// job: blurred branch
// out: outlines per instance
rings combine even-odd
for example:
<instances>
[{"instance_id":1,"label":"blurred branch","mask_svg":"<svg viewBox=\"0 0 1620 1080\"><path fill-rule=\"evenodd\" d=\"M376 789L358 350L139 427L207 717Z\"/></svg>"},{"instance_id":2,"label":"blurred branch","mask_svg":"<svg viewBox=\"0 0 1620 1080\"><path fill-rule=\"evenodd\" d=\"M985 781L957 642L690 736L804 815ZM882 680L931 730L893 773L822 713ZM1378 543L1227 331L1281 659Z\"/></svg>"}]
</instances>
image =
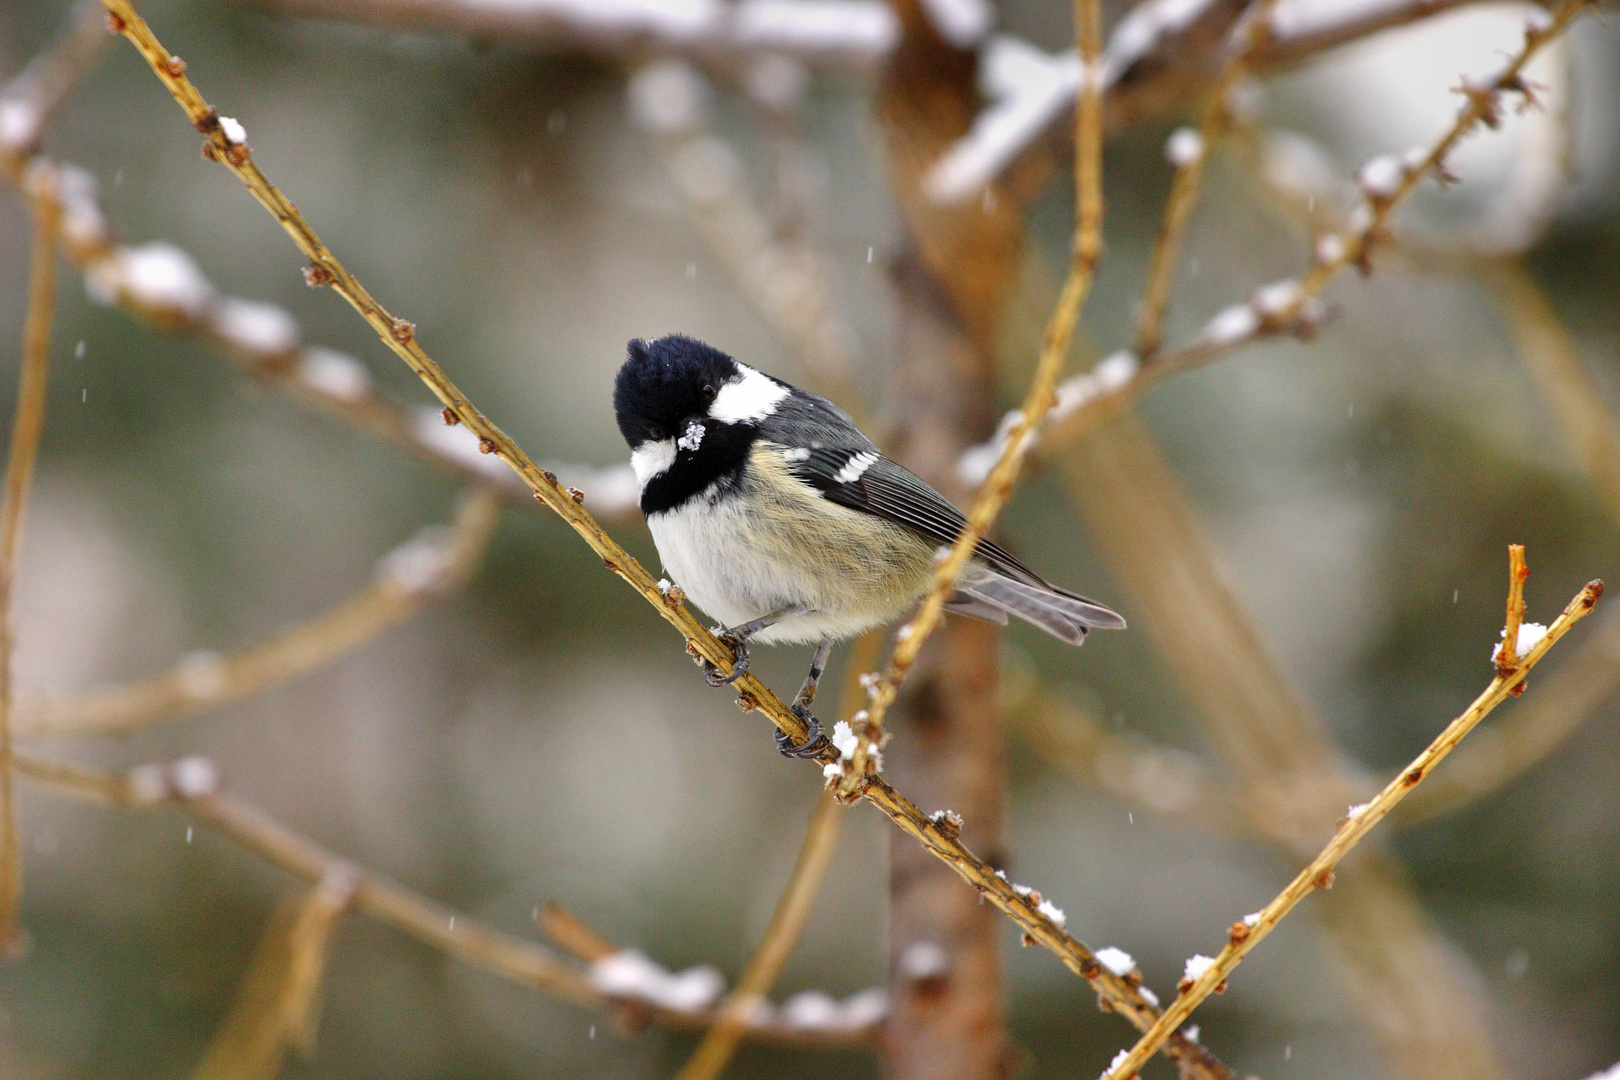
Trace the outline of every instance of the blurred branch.
<instances>
[{"instance_id":1,"label":"blurred branch","mask_svg":"<svg viewBox=\"0 0 1620 1080\"><path fill-rule=\"evenodd\" d=\"M0 89L0 143L31 151L39 142L52 115L78 80L98 56L108 40L104 13L98 0L75 0L70 29L48 49L35 56L21 72Z\"/></svg>"},{"instance_id":2,"label":"blurred branch","mask_svg":"<svg viewBox=\"0 0 1620 1080\"><path fill-rule=\"evenodd\" d=\"M22 871L13 784L14 633L12 605L24 520L45 418L50 361L51 328L56 304L56 257L61 219L53 202L43 198L34 201L31 261L15 414L6 465L3 500L0 504L0 955L14 953L19 942ZM55 183L54 177L44 176L37 181L44 187Z\"/></svg>"},{"instance_id":3,"label":"blurred branch","mask_svg":"<svg viewBox=\"0 0 1620 1080\"><path fill-rule=\"evenodd\" d=\"M1590 612L1603 591L1601 582L1593 581L1579 592L1529 651L1515 654L1470 707L1448 725L1434 741L1367 803L1352 807L1327 846L1262 910L1232 925L1227 943L1215 958L1194 956L1190 961L1177 998L1129 1052L1116 1058L1105 1075L1106 1080L1123 1080L1139 1072L1167 1037L1177 1030L1203 1000L1224 987L1228 977L1247 955L1303 898L1318 888L1330 888L1337 863L1490 712L1521 685L1530 670L1565 633ZM1523 578L1514 566L1509 589L1521 590Z\"/></svg>"},{"instance_id":4,"label":"blurred branch","mask_svg":"<svg viewBox=\"0 0 1620 1080\"><path fill-rule=\"evenodd\" d=\"M319 999L329 942L338 920L352 903L356 884L352 875L340 872L281 902L272 913L238 988L237 994L198 1066L192 1071L191 1080L276 1080L288 1049L296 1049L305 1058L312 1053L320 1009Z\"/></svg>"},{"instance_id":5,"label":"blurred branch","mask_svg":"<svg viewBox=\"0 0 1620 1080\"><path fill-rule=\"evenodd\" d=\"M1080 440L1061 460L1068 492L1168 676L1177 686L1223 769L1223 785L1213 793L1194 784L1196 765L1165 751L1133 747L1096 763L1113 767L1108 786L1145 787L1173 812L1182 802L1263 839L1298 866L1317 854L1321 833L1370 792L1371 784L1331 741L1320 719L1283 672L1224 572L1173 469L1135 416L1127 414ZM1458 1080L1494 1080L1502 1075L1492 1053L1485 1010L1465 965L1425 915L1391 856L1366 854L1345 872L1322 915L1331 943L1346 961L1340 969L1365 1021L1381 1042L1394 1076L1420 1080L1443 1074Z\"/></svg>"},{"instance_id":6,"label":"blurred branch","mask_svg":"<svg viewBox=\"0 0 1620 1080\"><path fill-rule=\"evenodd\" d=\"M1230 95L1249 71L1255 54L1265 45L1270 35L1270 20L1279 0L1254 0L1234 32L1228 56L1202 104L1196 132L1179 128L1167 143L1167 153L1176 170L1160 229L1150 260L1150 267L1138 317L1135 355L1147 361L1158 351L1173 278L1184 234L1200 190L1204 166L1231 119Z\"/></svg>"},{"instance_id":7,"label":"blurred branch","mask_svg":"<svg viewBox=\"0 0 1620 1080\"><path fill-rule=\"evenodd\" d=\"M1399 808L1397 820L1405 824L1452 812L1507 785L1555 751L1620 685L1620 611L1602 615L1596 630L1542 685L1533 700L1519 706L1505 721L1484 730L1461 749L1445 774L1425 786ZM1548 404L1576 461L1592 481L1611 517L1620 522L1620 440L1602 391L1586 367L1554 307L1521 261L1503 258L1478 262L1480 278L1497 300L1509 332L1542 400Z\"/></svg>"},{"instance_id":8,"label":"blurred branch","mask_svg":"<svg viewBox=\"0 0 1620 1080\"><path fill-rule=\"evenodd\" d=\"M852 725L858 739L850 762L839 779L839 790L848 797L873 767L872 750L883 742L885 717L901 684L943 616L944 609L964 568L1011 496L1034 431L1057 400L1056 389L1082 309L1089 294L1102 241L1102 89L1100 59L1102 45L1100 0L1074 0L1074 18L1083 79L1077 114L1076 155L1076 221L1070 266L1056 306L1050 317L1031 386L1017 419L1010 425L999 457L969 509L966 523L946 557L937 564L931 586L912 618L897 632L897 642L887 666L872 692L866 722Z\"/></svg>"},{"instance_id":9,"label":"blurred branch","mask_svg":"<svg viewBox=\"0 0 1620 1080\"><path fill-rule=\"evenodd\" d=\"M783 890L765 934L740 979L718 1010L719 1019L712 1025L677 1076L677 1080L716 1080L729 1062L751 1019L765 1010L767 996L799 940L837 844L845 810L829 791L823 790L818 798L787 887Z\"/></svg>"},{"instance_id":10,"label":"blurred branch","mask_svg":"<svg viewBox=\"0 0 1620 1080\"><path fill-rule=\"evenodd\" d=\"M586 5L573 0L510 0L496 5L470 0L248 0L253 5L275 14L353 21L400 29L452 32L544 47L585 49L613 56L643 56L673 53L724 65L770 52L821 65L871 67L882 61L893 46L898 29L892 11L878 0L741 0L735 3L658 4L639 0L594 0Z\"/></svg>"},{"instance_id":11,"label":"blurred branch","mask_svg":"<svg viewBox=\"0 0 1620 1080\"><path fill-rule=\"evenodd\" d=\"M748 1022L765 1009L768 994L800 939L841 833L844 809L829 790L819 795L788 882L782 892L766 930L737 983L718 1010L720 1019L708 1031L678 1075L676 1080L717 1080L731 1059ZM858 638L849 660L838 710L841 719L848 722L866 696L859 677L875 662L883 641L882 631L873 628Z\"/></svg>"},{"instance_id":12,"label":"blurred branch","mask_svg":"<svg viewBox=\"0 0 1620 1080\"><path fill-rule=\"evenodd\" d=\"M784 339L819 391L841 401L853 401L848 384L853 368L854 330L836 308L826 260L804 237L786 243L747 194L742 156L713 130L710 84L688 62L669 58L645 66L632 76L628 90L631 117L653 140L672 183L739 292ZM753 80L789 84L804 77L801 70L761 65L766 70L753 72ZM803 87L785 85L774 89L782 97L803 93Z\"/></svg>"},{"instance_id":13,"label":"blurred branch","mask_svg":"<svg viewBox=\"0 0 1620 1080\"><path fill-rule=\"evenodd\" d=\"M231 170L282 225L297 246L312 260L311 278L331 285L378 333L381 340L410 366L455 417L516 472L537 497L560 516L603 558L608 567L639 592L686 640L689 651L729 674L734 661L728 648L698 622L687 608L664 593L643 567L611 538L571 494L540 468L464 396L416 341L415 325L390 313L377 302L323 244L295 206L260 171L234 120L230 132L126 0L103 0L117 26L136 47L206 139L211 157ZM884 812L896 825L948 864L1072 970L1086 978L1133 1024L1145 1028L1157 1014L1133 987L1103 970L1087 948L1066 934L1058 923L1016 891L956 839L957 827L946 821L936 823L878 777L867 777L856 792ZM805 742L807 726L753 675L747 673L735 683L742 706L761 711L796 744ZM1178 1035L1170 1039L1165 1051L1200 1077L1227 1077L1231 1074L1204 1049ZM838 751L829 747L817 760L820 765L842 764Z\"/></svg>"},{"instance_id":14,"label":"blurred branch","mask_svg":"<svg viewBox=\"0 0 1620 1080\"><path fill-rule=\"evenodd\" d=\"M224 657L208 652L190 653L165 675L72 698L23 702L18 706L15 732L21 738L57 738L120 734L242 699L327 666L419 610L431 598L461 587L477 569L500 515L501 498L490 488L473 488L462 497L453 526L431 526L380 560L375 582L331 610L244 651Z\"/></svg>"},{"instance_id":15,"label":"blurred branch","mask_svg":"<svg viewBox=\"0 0 1620 1080\"><path fill-rule=\"evenodd\" d=\"M1377 0L1371 3L1350 3L1339 5L1323 5L1304 0L1282 0L1270 18L1270 37L1256 57L1257 65L1268 70L1293 66L1326 51L1383 31L1426 19L1474 3L1479 0Z\"/></svg>"},{"instance_id":16,"label":"blurred branch","mask_svg":"<svg viewBox=\"0 0 1620 1080\"><path fill-rule=\"evenodd\" d=\"M1142 364L1134 353L1122 352L1106 358L1090 372L1067 381L1057 388L1057 402L1038 435L1037 453L1044 455L1093 426L1164 378L1202 366L1243 345L1277 334L1311 335L1326 313L1320 294L1348 266L1370 274L1372 249L1390 239L1388 223L1393 212L1426 178L1449 179L1444 163L1459 141L1481 124L1494 128L1500 122L1503 95L1512 92L1533 100L1521 73L1532 57L1571 23L1594 0L1563 0L1553 12L1527 22L1523 44L1496 74L1481 81L1464 76L1458 89L1467 99L1450 128L1429 147L1415 149L1398 157L1387 155L1368 161L1357 174L1364 201L1351 215L1344 231L1320 236L1314 247L1314 264L1303 277L1271 283L1256 290L1247 301L1227 307L1212 317L1192 343L1156 356L1151 364ZM958 469L965 481L976 482L1008 438L999 432L996 440L963 453ZM1003 432L1017 413L1003 419Z\"/></svg>"},{"instance_id":17,"label":"blurred branch","mask_svg":"<svg viewBox=\"0 0 1620 1080\"><path fill-rule=\"evenodd\" d=\"M167 765L144 765L124 774L107 773L68 763L18 754L15 767L21 775L56 789L115 808L129 810L172 806L208 825L292 875L318 886L321 882L352 884L352 909L507 980L584 1008L617 1011L629 1003L660 1024L683 1029L704 1029L718 1017L707 1008L682 1011L618 997L598 988L589 974L559 960L546 949L483 924L479 919L445 906L334 853L276 821L251 804L221 791L217 770L209 760L192 756ZM747 1038L784 1044L833 1047L860 1046L869 1042L869 1030L808 1029L774 1022L748 1025ZM308 982L312 973L305 965L299 986Z\"/></svg>"}]
</instances>

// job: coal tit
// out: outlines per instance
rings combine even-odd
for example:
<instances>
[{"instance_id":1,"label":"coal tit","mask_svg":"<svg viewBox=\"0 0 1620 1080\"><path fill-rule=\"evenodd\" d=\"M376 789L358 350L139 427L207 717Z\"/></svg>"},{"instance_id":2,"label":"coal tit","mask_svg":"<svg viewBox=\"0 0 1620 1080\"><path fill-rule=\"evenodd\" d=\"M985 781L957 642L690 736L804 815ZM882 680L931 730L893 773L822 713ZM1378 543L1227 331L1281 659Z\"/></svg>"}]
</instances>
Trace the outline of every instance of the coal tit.
<instances>
[{"instance_id":1,"label":"coal tit","mask_svg":"<svg viewBox=\"0 0 1620 1080\"><path fill-rule=\"evenodd\" d=\"M617 424L628 445L646 519L666 572L694 603L721 622L738 658L731 677L708 670L715 686L736 680L748 667L747 643L818 645L811 671L793 706L812 734L797 750L806 756L818 748L818 726L807 711L833 643L897 618L929 589L937 550L954 543L966 522L962 513L922 479L890 460L831 402L765 374L689 336L671 335L649 342L633 340L616 378L613 398ZM947 609L1004 625L1011 613L1076 646L1092 628L1122 629L1126 622L1109 608L1049 584L996 544L981 539Z\"/></svg>"}]
</instances>

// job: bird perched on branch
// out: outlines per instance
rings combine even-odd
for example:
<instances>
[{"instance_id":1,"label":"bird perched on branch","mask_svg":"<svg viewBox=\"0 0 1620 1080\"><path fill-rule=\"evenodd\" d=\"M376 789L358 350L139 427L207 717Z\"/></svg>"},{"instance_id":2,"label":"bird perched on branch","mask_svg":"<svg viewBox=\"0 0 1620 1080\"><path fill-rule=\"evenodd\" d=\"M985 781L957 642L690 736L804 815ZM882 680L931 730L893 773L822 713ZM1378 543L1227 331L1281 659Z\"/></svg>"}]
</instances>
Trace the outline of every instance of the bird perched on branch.
<instances>
[{"instance_id":1,"label":"bird perched on branch","mask_svg":"<svg viewBox=\"0 0 1620 1080\"><path fill-rule=\"evenodd\" d=\"M728 677L706 663L710 685L732 683L749 669L748 644L817 644L810 673L791 707L810 732L796 748L779 732L782 753L810 757L820 749L820 726L808 709L834 643L896 618L929 590L937 551L954 543L967 523L962 513L922 479L890 460L832 402L771 377L689 336L671 335L649 342L632 340L614 387L614 409L640 487L640 503L667 574L693 602L724 625L718 635L734 649L736 663ZM946 609L1004 625L1012 614L1078 646L1091 628L1123 629L1123 618L1101 604L1051 585L990 540L980 540Z\"/></svg>"}]
</instances>

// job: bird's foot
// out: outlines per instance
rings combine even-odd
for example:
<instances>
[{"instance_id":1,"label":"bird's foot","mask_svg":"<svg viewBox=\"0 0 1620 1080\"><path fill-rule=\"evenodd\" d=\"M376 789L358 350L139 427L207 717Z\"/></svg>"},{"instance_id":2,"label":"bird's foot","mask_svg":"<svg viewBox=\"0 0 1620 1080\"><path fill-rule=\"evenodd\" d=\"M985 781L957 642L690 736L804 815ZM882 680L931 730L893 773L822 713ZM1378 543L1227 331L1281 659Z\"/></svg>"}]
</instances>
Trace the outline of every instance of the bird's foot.
<instances>
[{"instance_id":1,"label":"bird's foot","mask_svg":"<svg viewBox=\"0 0 1620 1080\"><path fill-rule=\"evenodd\" d=\"M786 757L803 759L816 757L830 744L823 734L820 721L804 706L796 702L789 709L806 724L807 730L806 737L802 743L794 744L786 733L780 730L776 730L775 737L779 752Z\"/></svg>"},{"instance_id":2,"label":"bird's foot","mask_svg":"<svg viewBox=\"0 0 1620 1080\"><path fill-rule=\"evenodd\" d=\"M750 654L745 640L728 631L722 631L715 636L724 644L734 652L733 668L730 674L723 674L718 667L706 660L703 661L705 680L711 687L721 687L733 684L748 672L750 665Z\"/></svg>"}]
</instances>

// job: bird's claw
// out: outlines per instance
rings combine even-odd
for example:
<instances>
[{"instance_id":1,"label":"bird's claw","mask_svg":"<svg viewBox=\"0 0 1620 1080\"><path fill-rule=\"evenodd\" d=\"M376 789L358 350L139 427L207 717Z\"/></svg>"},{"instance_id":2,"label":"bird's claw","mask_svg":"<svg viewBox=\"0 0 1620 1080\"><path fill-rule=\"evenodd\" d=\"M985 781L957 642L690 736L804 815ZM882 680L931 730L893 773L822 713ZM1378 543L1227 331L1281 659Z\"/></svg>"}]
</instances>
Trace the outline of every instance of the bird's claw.
<instances>
[{"instance_id":1,"label":"bird's claw","mask_svg":"<svg viewBox=\"0 0 1620 1080\"><path fill-rule=\"evenodd\" d=\"M817 757L829 744L823 733L819 720L804 706L796 702L790 706L791 711L807 725L806 737L802 743L794 744L786 733L780 730L776 730L775 737L779 752L785 757L805 759Z\"/></svg>"},{"instance_id":2,"label":"bird's claw","mask_svg":"<svg viewBox=\"0 0 1620 1080\"><path fill-rule=\"evenodd\" d=\"M705 679L711 687L721 687L733 684L748 672L750 665L750 654L745 641L725 632L716 635L721 642L731 648L734 654L733 668L730 674L722 674L718 667L706 660L703 663Z\"/></svg>"}]
</instances>

